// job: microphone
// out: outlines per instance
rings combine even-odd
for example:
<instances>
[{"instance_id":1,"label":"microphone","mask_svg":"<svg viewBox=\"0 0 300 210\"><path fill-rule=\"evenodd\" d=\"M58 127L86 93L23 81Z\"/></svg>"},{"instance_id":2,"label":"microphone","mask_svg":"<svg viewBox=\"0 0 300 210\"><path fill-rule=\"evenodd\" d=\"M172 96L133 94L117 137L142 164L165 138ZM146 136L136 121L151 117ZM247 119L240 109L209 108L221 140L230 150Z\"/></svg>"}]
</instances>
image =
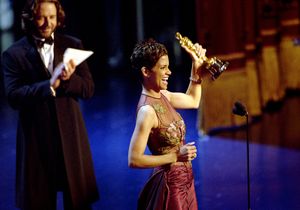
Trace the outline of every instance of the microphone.
<instances>
[{"instance_id":1,"label":"microphone","mask_svg":"<svg viewBox=\"0 0 300 210\"><path fill-rule=\"evenodd\" d=\"M240 116L246 116L244 115L248 116L248 111L247 113L246 107L240 102L238 101L234 103L234 106L232 110L232 113Z\"/></svg>"}]
</instances>

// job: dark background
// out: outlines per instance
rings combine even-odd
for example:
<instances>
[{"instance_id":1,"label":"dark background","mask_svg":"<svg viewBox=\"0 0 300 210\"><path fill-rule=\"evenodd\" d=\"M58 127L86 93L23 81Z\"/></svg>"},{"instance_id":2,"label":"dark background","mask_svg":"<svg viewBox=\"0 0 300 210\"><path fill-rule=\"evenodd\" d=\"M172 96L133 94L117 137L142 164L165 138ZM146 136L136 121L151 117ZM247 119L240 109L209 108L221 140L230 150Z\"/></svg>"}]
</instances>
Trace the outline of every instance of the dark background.
<instances>
[{"instance_id":1,"label":"dark background","mask_svg":"<svg viewBox=\"0 0 300 210\"><path fill-rule=\"evenodd\" d=\"M171 63L174 67L182 61L173 61L173 48L176 43L175 34L178 31L188 35L193 41L195 38L194 1L172 0L151 0L141 1L143 5L143 15L142 19L143 27L143 37L137 37L137 23L138 19L136 9L136 1L107 0L101 1L83 0L85 1L73 0L71 1L62 1L66 14L66 26L64 30L67 33L76 36L82 40L86 49L94 51L94 55L88 60L93 74L97 81L107 71L118 70L122 72L130 70L129 58L135 43L141 39L152 37L164 43L169 50ZM20 28L20 20L19 16L24 4L24 0L13 1L13 6L15 13L15 17L13 29L13 35L16 39L20 38L23 34Z\"/></svg>"}]
</instances>

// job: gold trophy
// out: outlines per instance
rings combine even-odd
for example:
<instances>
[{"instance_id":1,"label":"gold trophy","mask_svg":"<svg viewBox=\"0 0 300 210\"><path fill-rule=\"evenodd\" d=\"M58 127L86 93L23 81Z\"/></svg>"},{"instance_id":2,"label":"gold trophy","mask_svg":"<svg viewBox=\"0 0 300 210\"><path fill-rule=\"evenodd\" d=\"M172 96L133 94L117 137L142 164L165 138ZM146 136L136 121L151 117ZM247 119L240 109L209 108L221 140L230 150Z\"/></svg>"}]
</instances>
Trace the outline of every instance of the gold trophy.
<instances>
[{"instance_id":1,"label":"gold trophy","mask_svg":"<svg viewBox=\"0 0 300 210\"><path fill-rule=\"evenodd\" d=\"M224 62L220 60L215 57L211 58L207 58L205 55L203 58L204 59L204 63L206 63L206 68L209 72L211 74L211 78L214 80L218 78L223 71L226 70L226 69L229 64L230 63L226 61ZM200 56L196 50L194 45L191 40L187 37L183 37L179 32L176 32L176 39L178 39L181 46L185 46L192 50L200 57Z\"/></svg>"}]
</instances>

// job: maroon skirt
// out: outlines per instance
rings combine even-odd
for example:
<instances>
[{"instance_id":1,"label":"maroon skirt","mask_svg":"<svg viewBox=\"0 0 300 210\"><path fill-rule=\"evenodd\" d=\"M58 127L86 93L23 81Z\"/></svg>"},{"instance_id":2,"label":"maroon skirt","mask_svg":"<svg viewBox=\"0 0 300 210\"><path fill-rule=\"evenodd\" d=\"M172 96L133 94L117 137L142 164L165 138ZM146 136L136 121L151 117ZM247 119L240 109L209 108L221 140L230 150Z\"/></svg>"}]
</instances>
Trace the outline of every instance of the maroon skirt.
<instances>
[{"instance_id":1,"label":"maroon skirt","mask_svg":"<svg viewBox=\"0 0 300 210\"><path fill-rule=\"evenodd\" d=\"M193 174L192 167L190 163L183 163L179 162L174 164L162 167L156 168L150 178L145 185L141 192L139 196L138 203L138 210L198 210L197 200L195 191Z\"/></svg>"}]
</instances>

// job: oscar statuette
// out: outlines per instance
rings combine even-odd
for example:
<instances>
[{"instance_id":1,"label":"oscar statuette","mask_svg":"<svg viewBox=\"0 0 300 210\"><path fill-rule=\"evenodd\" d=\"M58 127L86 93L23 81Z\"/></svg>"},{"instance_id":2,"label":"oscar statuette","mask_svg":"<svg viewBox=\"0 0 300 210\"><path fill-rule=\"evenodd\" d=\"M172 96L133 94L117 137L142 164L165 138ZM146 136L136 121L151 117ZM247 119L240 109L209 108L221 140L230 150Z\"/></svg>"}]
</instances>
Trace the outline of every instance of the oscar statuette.
<instances>
[{"instance_id":1,"label":"oscar statuette","mask_svg":"<svg viewBox=\"0 0 300 210\"><path fill-rule=\"evenodd\" d=\"M220 60L215 57L211 58L207 58L206 56L204 57L203 57L206 69L208 70L211 75L211 77L213 80L217 79L224 70L228 67L229 63L229 62L226 61L224 62ZM192 50L197 54L198 54L193 43L192 42L188 37L183 37L178 31L176 34L176 39L178 39L181 46L185 46Z\"/></svg>"}]
</instances>

